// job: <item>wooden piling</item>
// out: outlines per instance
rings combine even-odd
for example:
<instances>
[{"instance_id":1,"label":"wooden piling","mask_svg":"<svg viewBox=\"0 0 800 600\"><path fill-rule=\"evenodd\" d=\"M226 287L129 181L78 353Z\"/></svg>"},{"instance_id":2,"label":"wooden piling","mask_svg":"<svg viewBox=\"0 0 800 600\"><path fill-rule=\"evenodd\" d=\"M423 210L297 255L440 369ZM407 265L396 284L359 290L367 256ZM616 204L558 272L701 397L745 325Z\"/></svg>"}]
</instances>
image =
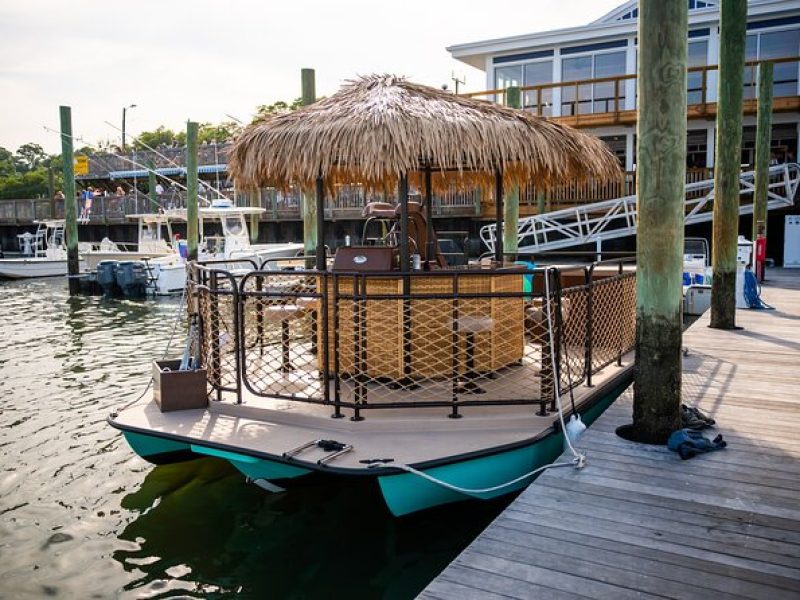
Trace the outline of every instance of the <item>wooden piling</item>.
<instances>
[{"instance_id":1,"label":"wooden piling","mask_svg":"<svg viewBox=\"0 0 800 600\"><path fill-rule=\"evenodd\" d=\"M317 221L316 190L302 190L302 208L304 243L304 252L306 256L310 256L314 255L317 249L317 234L318 228ZM311 105L316 101L315 80L315 73L314 69L304 68L301 71L301 105L306 106ZM316 265L314 260L306 260L306 264L307 268L312 268Z\"/></svg>"},{"instance_id":2,"label":"wooden piling","mask_svg":"<svg viewBox=\"0 0 800 600\"><path fill-rule=\"evenodd\" d=\"M740 191L740 178L743 84L746 32L747 0L725 0L720 6L720 50L718 87L713 223L712 262L713 266L710 327L724 329L735 329L735 298Z\"/></svg>"},{"instance_id":3,"label":"wooden piling","mask_svg":"<svg viewBox=\"0 0 800 600\"><path fill-rule=\"evenodd\" d=\"M759 72L759 90L757 110L757 117L754 190L752 240L756 240L759 234L767 235L767 210L769 174L769 163L771 151L771 137L774 65L770 62L760 63ZM759 231L759 223L763 224L760 233Z\"/></svg>"},{"instance_id":4,"label":"wooden piling","mask_svg":"<svg viewBox=\"0 0 800 600\"><path fill-rule=\"evenodd\" d=\"M187 232L188 256L189 260L197 260L198 256L199 231L198 198L198 123L189 121L187 125L187 155L186 159L187 171Z\"/></svg>"},{"instance_id":5,"label":"wooden piling","mask_svg":"<svg viewBox=\"0 0 800 600\"><path fill-rule=\"evenodd\" d=\"M664 443L671 432L680 427L681 381L682 299L681 281L683 256L686 146L688 4L685 0L642 0L639 5L639 72L637 212L638 216L637 264L636 349L637 368L634 382L633 437L641 441Z\"/></svg>"},{"instance_id":6,"label":"wooden piling","mask_svg":"<svg viewBox=\"0 0 800 600\"><path fill-rule=\"evenodd\" d=\"M254 213L250 215L249 231L251 243L257 243L259 235L260 215L259 213ZM249 195L249 203L252 208L261 208L261 190L258 188L254 188Z\"/></svg>"},{"instance_id":7,"label":"wooden piling","mask_svg":"<svg viewBox=\"0 0 800 600\"><path fill-rule=\"evenodd\" d=\"M71 117L71 106L60 106L60 120L62 155L64 183L65 209L65 234L67 250L67 267L69 295L77 295L81 289L77 277L79 270L77 207L75 187L73 143Z\"/></svg>"},{"instance_id":8,"label":"wooden piling","mask_svg":"<svg viewBox=\"0 0 800 600\"><path fill-rule=\"evenodd\" d=\"M509 260L514 261L518 250L519 203L520 193L519 186L513 185L506 196L504 204L504 212L503 243L504 250L508 255ZM508 106L517 109L522 109L521 91L519 87L512 86L506 89L506 102Z\"/></svg>"}]
</instances>

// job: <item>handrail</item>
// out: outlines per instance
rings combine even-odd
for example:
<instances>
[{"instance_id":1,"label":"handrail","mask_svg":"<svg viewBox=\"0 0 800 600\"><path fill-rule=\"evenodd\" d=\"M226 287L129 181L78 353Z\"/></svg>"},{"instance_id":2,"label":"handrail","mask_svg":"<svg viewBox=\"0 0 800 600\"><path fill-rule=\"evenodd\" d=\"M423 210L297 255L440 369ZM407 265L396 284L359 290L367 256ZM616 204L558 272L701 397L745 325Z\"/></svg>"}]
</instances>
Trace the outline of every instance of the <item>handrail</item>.
<instances>
[{"instance_id":1,"label":"handrail","mask_svg":"<svg viewBox=\"0 0 800 600\"><path fill-rule=\"evenodd\" d=\"M334 410L333 417L343 417L342 409L352 410L352 420L361 420L368 409L445 408L452 417L460 417L459 411L473 406L531 405L545 415L555 404L553 378L561 380L562 393L591 378L599 369L617 360L632 347L634 272L623 273L619 260L619 272L596 280L591 266L502 270L465 269L405 273L321 272L313 270L298 272L253 270L237 278L232 273L191 262L189 286L197 300L204 365L209 371L212 394L218 401L231 392L240 403L243 389L254 395L329 406ZM463 319L470 320L476 300L523 301L537 310L556 311L556 326L552 334L542 331L538 322L512 324L524 336L525 360L514 363L523 377L540 377L540 391L529 396L509 393L517 378L500 369L492 379L498 392L484 398L469 395L477 384L470 378L479 376L470 362L470 330L459 331ZM388 383L380 373L371 373L365 346L371 325L367 316L376 304L403 314L403 330L411 334L412 319L426 319L425 310L441 330L442 342L453 342L452 367L430 373L405 371L404 378ZM465 283L473 277L513 276L532 277L529 289L484 291ZM403 397L403 393L421 384L441 387L443 379L452 383L452 398ZM403 290L383 286L368 290L366 280L390 278L411 280ZM454 285L426 290L413 282L420 277L422 287L430 277L450 279ZM558 278L549 298L544 295L542 277ZM304 382L301 390L284 373L299 369ZM554 345L555 363L546 358L549 352L535 350L536 345ZM411 348L407 340L403 346L403 362ZM593 324L592 319L611 319L613 323ZM512 327L496 323L493 327Z\"/></svg>"},{"instance_id":2,"label":"handrail","mask_svg":"<svg viewBox=\"0 0 800 600\"><path fill-rule=\"evenodd\" d=\"M521 92L538 92L568 87L583 86L604 83L617 83L638 78L638 74L625 74L580 80L574 80L522 86L517 86ZM761 59L746 61L745 68L754 68L763 63L781 64L785 63L800 62L800 56L794 56L771 59ZM688 68L687 73L700 72L704 74L702 87L704 104L707 87L707 72L718 71L720 65L702 65ZM474 98L484 96L504 96L508 88L500 88L473 92L467 92L459 95L468 98ZM745 86L754 86L756 81L745 82ZM617 100L621 99L618 89L614 96ZM537 106L541 106L540 96L537 96Z\"/></svg>"}]
</instances>

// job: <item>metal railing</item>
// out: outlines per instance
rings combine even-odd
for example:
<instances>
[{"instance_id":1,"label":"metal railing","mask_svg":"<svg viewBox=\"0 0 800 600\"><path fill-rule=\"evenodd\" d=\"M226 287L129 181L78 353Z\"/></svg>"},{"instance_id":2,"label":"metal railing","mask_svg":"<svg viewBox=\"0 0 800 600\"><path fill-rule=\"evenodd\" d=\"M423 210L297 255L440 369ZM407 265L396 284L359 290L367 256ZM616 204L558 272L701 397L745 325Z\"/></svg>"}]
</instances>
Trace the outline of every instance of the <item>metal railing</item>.
<instances>
[{"instance_id":1,"label":"metal railing","mask_svg":"<svg viewBox=\"0 0 800 600\"><path fill-rule=\"evenodd\" d=\"M329 406L335 418L346 416L360 421L370 409L445 409L453 419L474 406L530 405L542 416L555 409L556 378L563 394L584 382L591 385L593 375L634 348L635 272L596 270L592 267L498 270L465 269L406 273L371 273L251 270L243 274L198 264L190 268L189 286L200 334L201 362L208 371L209 395L217 402L230 397L240 403L244 395Z\"/></svg>"}]
</instances>

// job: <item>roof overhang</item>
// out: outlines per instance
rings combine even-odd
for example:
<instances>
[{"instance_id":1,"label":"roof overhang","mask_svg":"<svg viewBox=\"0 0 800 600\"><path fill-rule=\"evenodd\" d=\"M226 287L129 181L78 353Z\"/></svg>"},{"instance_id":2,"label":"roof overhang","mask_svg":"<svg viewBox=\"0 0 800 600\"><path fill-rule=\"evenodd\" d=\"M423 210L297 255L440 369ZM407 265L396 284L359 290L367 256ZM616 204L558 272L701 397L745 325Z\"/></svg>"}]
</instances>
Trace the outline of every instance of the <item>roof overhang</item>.
<instances>
[{"instance_id":1,"label":"roof overhang","mask_svg":"<svg viewBox=\"0 0 800 600\"><path fill-rule=\"evenodd\" d=\"M487 58L498 55L523 51L559 47L589 41L599 41L636 35L638 28L638 20L626 20L624 21L602 22L597 21L587 25L479 41L453 45L446 48L452 57L481 70L485 70ZM800 11L800 0L754 0L748 3L748 17L755 17ZM719 21L719 8L693 9L689 14L689 27Z\"/></svg>"}]
</instances>

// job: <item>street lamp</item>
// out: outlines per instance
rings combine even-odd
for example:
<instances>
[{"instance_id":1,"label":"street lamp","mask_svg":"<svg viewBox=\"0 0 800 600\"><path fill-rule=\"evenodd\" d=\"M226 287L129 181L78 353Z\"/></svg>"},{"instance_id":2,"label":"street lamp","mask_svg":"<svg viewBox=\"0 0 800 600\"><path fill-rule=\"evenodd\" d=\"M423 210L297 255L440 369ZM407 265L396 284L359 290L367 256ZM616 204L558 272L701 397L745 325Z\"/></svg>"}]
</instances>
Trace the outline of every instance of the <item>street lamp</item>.
<instances>
[{"instance_id":1,"label":"street lamp","mask_svg":"<svg viewBox=\"0 0 800 600\"><path fill-rule=\"evenodd\" d=\"M131 109L136 108L137 104L132 104L126 107L123 107L122 112L122 136L121 151L124 153L126 149L126 114L127 110Z\"/></svg>"}]
</instances>

